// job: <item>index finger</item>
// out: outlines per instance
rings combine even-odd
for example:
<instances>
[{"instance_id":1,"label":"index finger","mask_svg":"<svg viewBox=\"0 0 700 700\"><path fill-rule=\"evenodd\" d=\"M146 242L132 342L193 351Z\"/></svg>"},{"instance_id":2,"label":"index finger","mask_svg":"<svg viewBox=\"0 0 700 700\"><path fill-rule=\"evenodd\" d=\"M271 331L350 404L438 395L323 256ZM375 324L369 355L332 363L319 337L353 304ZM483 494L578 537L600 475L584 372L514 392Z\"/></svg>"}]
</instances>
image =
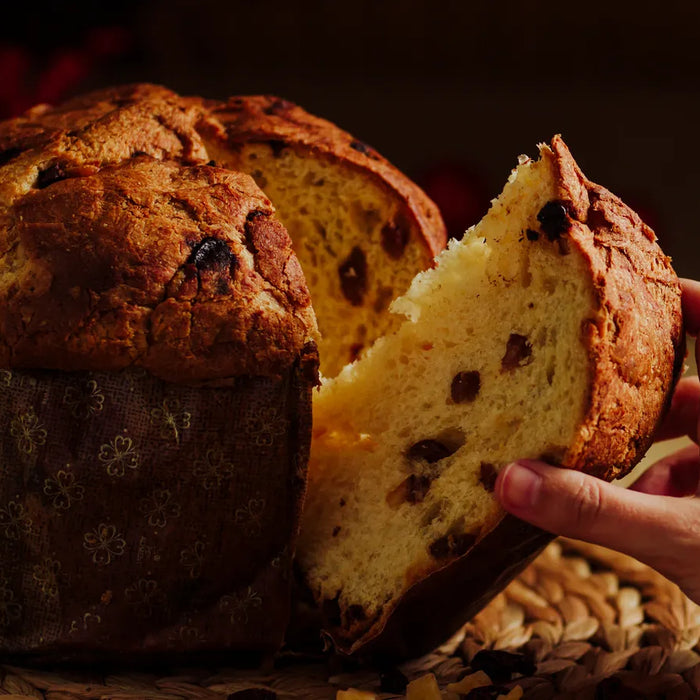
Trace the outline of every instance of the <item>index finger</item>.
<instances>
[{"instance_id":1,"label":"index finger","mask_svg":"<svg viewBox=\"0 0 700 700\"><path fill-rule=\"evenodd\" d=\"M700 331L700 281L689 279L681 279L682 295L682 304L683 314L686 332L691 335L696 336Z\"/></svg>"}]
</instances>

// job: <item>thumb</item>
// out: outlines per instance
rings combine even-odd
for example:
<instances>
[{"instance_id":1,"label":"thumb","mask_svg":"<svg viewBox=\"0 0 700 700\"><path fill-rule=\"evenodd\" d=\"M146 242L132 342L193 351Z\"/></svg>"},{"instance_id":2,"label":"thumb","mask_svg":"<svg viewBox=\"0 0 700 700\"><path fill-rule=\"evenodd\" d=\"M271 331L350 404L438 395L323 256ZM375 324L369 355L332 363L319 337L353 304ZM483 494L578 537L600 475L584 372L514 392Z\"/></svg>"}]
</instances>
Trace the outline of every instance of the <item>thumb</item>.
<instances>
[{"instance_id":1,"label":"thumb","mask_svg":"<svg viewBox=\"0 0 700 700\"><path fill-rule=\"evenodd\" d=\"M690 597L700 603L700 499L677 498L630 491L577 471L555 467L537 461L523 460L506 466L498 476L495 492L503 507L512 514L550 532L605 546L630 555L651 566L681 586Z\"/></svg>"}]
</instances>

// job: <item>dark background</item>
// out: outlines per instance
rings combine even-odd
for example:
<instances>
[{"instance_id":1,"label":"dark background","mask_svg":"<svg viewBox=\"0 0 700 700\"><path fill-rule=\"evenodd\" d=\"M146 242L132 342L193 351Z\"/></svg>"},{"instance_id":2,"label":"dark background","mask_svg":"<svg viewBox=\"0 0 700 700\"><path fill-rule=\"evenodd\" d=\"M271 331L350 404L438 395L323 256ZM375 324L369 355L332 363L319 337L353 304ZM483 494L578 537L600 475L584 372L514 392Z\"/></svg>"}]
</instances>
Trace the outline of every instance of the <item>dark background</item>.
<instances>
[{"instance_id":1,"label":"dark background","mask_svg":"<svg viewBox=\"0 0 700 700\"><path fill-rule=\"evenodd\" d=\"M371 145L420 182L441 205L454 235L478 219L501 188L519 153L536 154L536 145L560 131L588 176L622 196L652 225L681 275L700 277L697 209L700 198L700 3L619 1L603 3L521 2L478 3L467 0L309 0L305 2L250 0L155 0L108 3L71 0L13 5L13 15L0 23L0 116L14 115L37 101L54 102L90 88L123 82L154 81L185 93L222 97L233 94L274 93L301 104L308 110L333 121Z\"/></svg>"}]
</instances>

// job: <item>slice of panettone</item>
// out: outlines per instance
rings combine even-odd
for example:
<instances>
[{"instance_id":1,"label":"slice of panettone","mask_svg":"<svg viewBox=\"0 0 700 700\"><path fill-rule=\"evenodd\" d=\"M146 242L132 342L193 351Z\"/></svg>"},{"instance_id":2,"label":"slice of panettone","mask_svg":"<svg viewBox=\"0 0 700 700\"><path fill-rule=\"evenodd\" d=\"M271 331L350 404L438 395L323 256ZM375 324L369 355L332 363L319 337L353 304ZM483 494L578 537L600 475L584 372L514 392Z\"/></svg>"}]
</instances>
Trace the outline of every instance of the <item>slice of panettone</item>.
<instances>
[{"instance_id":1,"label":"slice of panettone","mask_svg":"<svg viewBox=\"0 0 700 700\"><path fill-rule=\"evenodd\" d=\"M540 458L611 480L624 474L642 457L662 416L682 364L683 344L679 282L650 230L622 201L584 177L559 136L540 148L540 160L523 159L483 221L439 256L436 268L417 275L407 293L393 304L393 311L406 317L396 332L379 339L364 357L324 384L314 402L314 424L308 488L298 552L300 572L324 617L325 628L339 649L400 655L425 651L446 638L517 573L550 537L504 514L491 492L499 469L517 458Z\"/></svg>"}]
</instances>

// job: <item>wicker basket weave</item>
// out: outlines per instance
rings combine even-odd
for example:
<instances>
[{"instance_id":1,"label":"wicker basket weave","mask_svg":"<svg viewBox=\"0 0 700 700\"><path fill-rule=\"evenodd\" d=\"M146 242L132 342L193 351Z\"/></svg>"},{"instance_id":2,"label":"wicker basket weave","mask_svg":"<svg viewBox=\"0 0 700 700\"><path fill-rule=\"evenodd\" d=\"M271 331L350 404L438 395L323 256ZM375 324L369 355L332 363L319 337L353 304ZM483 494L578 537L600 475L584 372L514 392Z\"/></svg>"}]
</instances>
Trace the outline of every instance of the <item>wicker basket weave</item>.
<instances>
[{"instance_id":1,"label":"wicker basket weave","mask_svg":"<svg viewBox=\"0 0 700 700\"><path fill-rule=\"evenodd\" d=\"M700 607L687 599L677 587L655 572L632 559L598 547L559 539L451 640L431 654L382 673L373 669L341 668L337 661L282 655L274 669L251 671L206 668L180 669L171 674L125 673L106 676L0 666L0 699L16 700L32 698L51 700L150 700L211 699L254 700L335 698L338 690L352 688L369 692L350 696L387 698L404 696L406 683L433 673L445 700L489 698L519 697L530 698L618 698L641 697L700 698ZM494 683L460 696L446 687L478 669L485 669Z\"/></svg>"}]
</instances>

